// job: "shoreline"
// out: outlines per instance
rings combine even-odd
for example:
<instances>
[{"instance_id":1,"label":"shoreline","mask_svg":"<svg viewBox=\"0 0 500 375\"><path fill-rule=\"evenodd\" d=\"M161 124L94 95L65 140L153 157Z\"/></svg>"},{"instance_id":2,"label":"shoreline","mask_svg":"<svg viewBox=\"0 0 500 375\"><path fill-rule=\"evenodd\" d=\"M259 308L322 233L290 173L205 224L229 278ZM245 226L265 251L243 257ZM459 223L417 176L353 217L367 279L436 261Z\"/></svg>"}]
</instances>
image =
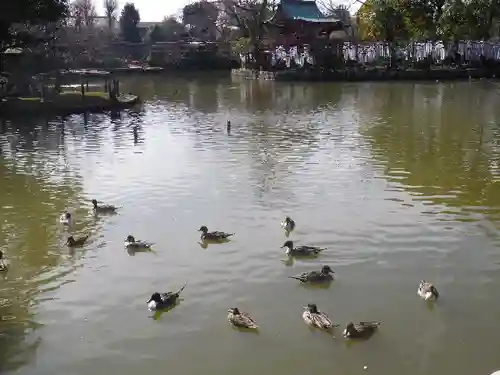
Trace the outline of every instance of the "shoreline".
<instances>
[{"instance_id":1,"label":"shoreline","mask_svg":"<svg viewBox=\"0 0 500 375\"><path fill-rule=\"evenodd\" d=\"M126 109L132 107L140 102L140 98L136 95L120 95L116 100L112 100L103 93L86 93L84 97L77 93L68 93L43 100L36 97L7 98L0 101L0 118L4 118L28 115L53 114L60 115L76 114L87 112L102 112Z\"/></svg>"},{"instance_id":2,"label":"shoreline","mask_svg":"<svg viewBox=\"0 0 500 375\"><path fill-rule=\"evenodd\" d=\"M496 79L500 78L500 68L491 69L477 68L433 68L426 70L420 69L392 70L377 68L370 69L349 69L325 72L317 71L294 70L280 71L262 71L251 69L233 69L230 74L235 77L241 77L245 79L262 80L271 80L285 82L362 82L385 81L463 81L471 79Z\"/></svg>"}]
</instances>

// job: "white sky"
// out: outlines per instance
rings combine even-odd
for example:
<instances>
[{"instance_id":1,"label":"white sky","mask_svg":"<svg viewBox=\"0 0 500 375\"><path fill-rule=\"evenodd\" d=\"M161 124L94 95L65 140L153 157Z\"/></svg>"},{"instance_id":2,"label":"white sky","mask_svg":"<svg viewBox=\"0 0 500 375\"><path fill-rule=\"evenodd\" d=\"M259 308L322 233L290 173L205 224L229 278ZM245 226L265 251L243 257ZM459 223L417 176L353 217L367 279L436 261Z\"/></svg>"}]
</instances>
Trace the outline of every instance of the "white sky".
<instances>
[{"instance_id":1,"label":"white sky","mask_svg":"<svg viewBox=\"0 0 500 375\"><path fill-rule=\"evenodd\" d=\"M162 21L164 17L175 14L179 14L184 5L193 2L193 0L118 0L119 6L119 11L128 2L133 2L138 9L141 17L141 21L151 22ZM103 6L103 0L94 0L97 10L100 15L104 15ZM354 1L344 0L337 0L336 3L349 5L354 3ZM359 8L358 4L354 4L352 10Z\"/></svg>"},{"instance_id":2,"label":"white sky","mask_svg":"<svg viewBox=\"0 0 500 375\"><path fill-rule=\"evenodd\" d=\"M151 22L160 21L166 16L179 13L183 6L191 2L191 0L118 0L119 12L120 12L124 5L128 2L134 3L140 14L141 21ZM99 15L104 15L103 4L103 0L94 0Z\"/></svg>"}]
</instances>

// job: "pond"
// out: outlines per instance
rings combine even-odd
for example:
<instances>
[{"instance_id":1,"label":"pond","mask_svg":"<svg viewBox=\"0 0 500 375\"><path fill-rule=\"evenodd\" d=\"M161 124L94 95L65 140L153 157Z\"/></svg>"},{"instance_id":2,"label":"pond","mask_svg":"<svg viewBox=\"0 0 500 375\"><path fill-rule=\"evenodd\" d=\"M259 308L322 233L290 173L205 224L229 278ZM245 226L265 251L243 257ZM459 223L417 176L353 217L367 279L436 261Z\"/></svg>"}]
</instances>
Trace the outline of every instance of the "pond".
<instances>
[{"instance_id":1,"label":"pond","mask_svg":"<svg viewBox=\"0 0 500 375\"><path fill-rule=\"evenodd\" d=\"M209 78L174 79L161 77L129 78L121 87L144 97L144 106L112 116L105 114L49 119L26 119L0 124L0 246L10 270L0 276L0 372L7 374L74 375L107 372L118 374L152 374L173 371L178 375L280 374L295 375L314 372L347 375L489 374L500 368L498 356L500 303L498 288L500 282L499 85L487 81L441 84L290 84ZM308 328L302 319L303 306L314 302L339 326L332 335ZM342 331L348 321L380 320L380 329L370 340L352 343L342 339ZM148 311L146 302L153 292L177 291L187 281L179 306L160 315ZM329 265L335 272L335 281L327 288L307 287L288 277ZM300 244L327 248L317 259L288 261L281 246L288 239ZM261 327L258 334L234 331L227 321L227 309L236 307L249 313ZM200 227L236 233L229 243L204 245L198 231ZM421 278L435 283L441 298L431 306L415 294ZM123 244L127 234L155 243L151 252L128 253ZM90 201L94 199L121 206L116 216L94 216ZM68 249L65 245L68 234L91 234L83 248ZM298 223L288 238L279 223L288 214ZM59 216L66 208L74 214L74 225L66 229L59 222ZM227 119L233 124L229 135L226 129Z\"/></svg>"}]
</instances>

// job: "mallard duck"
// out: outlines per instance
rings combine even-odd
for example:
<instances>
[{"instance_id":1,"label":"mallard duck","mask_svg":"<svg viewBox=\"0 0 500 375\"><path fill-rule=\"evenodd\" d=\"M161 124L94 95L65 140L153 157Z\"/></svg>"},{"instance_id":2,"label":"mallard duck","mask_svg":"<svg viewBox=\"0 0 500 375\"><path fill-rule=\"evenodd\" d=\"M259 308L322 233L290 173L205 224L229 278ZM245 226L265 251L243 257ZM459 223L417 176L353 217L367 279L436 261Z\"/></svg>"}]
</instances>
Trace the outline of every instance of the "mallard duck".
<instances>
[{"instance_id":1,"label":"mallard duck","mask_svg":"<svg viewBox=\"0 0 500 375\"><path fill-rule=\"evenodd\" d=\"M64 212L60 217L60 223L66 225L67 225L71 224L72 218L72 217L71 213L67 212Z\"/></svg>"},{"instance_id":2,"label":"mallard duck","mask_svg":"<svg viewBox=\"0 0 500 375\"><path fill-rule=\"evenodd\" d=\"M7 271L8 267L5 263L3 259L3 253L0 249L0 271Z\"/></svg>"},{"instance_id":3,"label":"mallard duck","mask_svg":"<svg viewBox=\"0 0 500 375\"><path fill-rule=\"evenodd\" d=\"M228 314L227 318L230 324L231 324L236 327L240 328L244 328L255 329L259 328L255 321L246 313L244 312L240 312L238 308L232 308L228 310Z\"/></svg>"},{"instance_id":4,"label":"mallard duck","mask_svg":"<svg viewBox=\"0 0 500 375\"><path fill-rule=\"evenodd\" d=\"M344 338L350 338L357 339L367 338L374 334L381 322L361 322L357 324L351 322L347 324L347 325L343 333Z\"/></svg>"},{"instance_id":5,"label":"mallard duck","mask_svg":"<svg viewBox=\"0 0 500 375\"><path fill-rule=\"evenodd\" d=\"M132 235L128 235L124 243L126 248L139 249L150 249L153 244L154 243L144 242L139 240L135 240L135 239Z\"/></svg>"},{"instance_id":6,"label":"mallard duck","mask_svg":"<svg viewBox=\"0 0 500 375\"><path fill-rule=\"evenodd\" d=\"M175 293L171 292L164 293L160 293L156 292L151 295L150 299L146 302L150 311L153 311L167 309L175 306L179 297L181 292L183 291L187 284L186 282L183 287L179 291Z\"/></svg>"},{"instance_id":7,"label":"mallard duck","mask_svg":"<svg viewBox=\"0 0 500 375\"><path fill-rule=\"evenodd\" d=\"M425 280L421 280L417 290L417 294L423 299L427 301L428 300L436 300L439 298L439 294L437 290L433 284L431 283L426 282Z\"/></svg>"},{"instance_id":8,"label":"mallard duck","mask_svg":"<svg viewBox=\"0 0 500 375\"><path fill-rule=\"evenodd\" d=\"M288 216L286 216L284 220L281 223L281 227L287 231L288 232L292 231L295 227L295 222Z\"/></svg>"},{"instance_id":9,"label":"mallard duck","mask_svg":"<svg viewBox=\"0 0 500 375\"><path fill-rule=\"evenodd\" d=\"M116 213L116 212L118 208L112 205L98 205L98 201L95 199L93 199L92 202L94 211L97 213L100 213L104 214L109 213Z\"/></svg>"},{"instance_id":10,"label":"mallard duck","mask_svg":"<svg viewBox=\"0 0 500 375\"><path fill-rule=\"evenodd\" d=\"M321 269L321 271L315 271L305 272L297 276L292 276L288 277L299 280L303 283L322 283L326 282L333 281L332 273L335 273L328 265L324 265Z\"/></svg>"},{"instance_id":11,"label":"mallard duck","mask_svg":"<svg viewBox=\"0 0 500 375\"><path fill-rule=\"evenodd\" d=\"M286 241L282 247L282 248L286 248L285 253L289 256L318 256L321 251L326 250L323 248L316 247L310 246L299 246L294 248L293 243L292 241Z\"/></svg>"},{"instance_id":12,"label":"mallard duck","mask_svg":"<svg viewBox=\"0 0 500 375\"><path fill-rule=\"evenodd\" d=\"M338 327L338 325L333 325L332 321L331 321L326 313L319 311L316 304L309 304L304 307L303 318L308 325L327 330L334 327Z\"/></svg>"},{"instance_id":13,"label":"mallard duck","mask_svg":"<svg viewBox=\"0 0 500 375\"><path fill-rule=\"evenodd\" d=\"M202 240L225 240L234 235L234 233L230 233L222 232L218 231L208 232L208 228L205 226L201 226L199 230L197 230L202 232L201 237Z\"/></svg>"},{"instance_id":14,"label":"mallard duck","mask_svg":"<svg viewBox=\"0 0 500 375\"><path fill-rule=\"evenodd\" d=\"M75 239L73 236L69 236L67 240L66 245L69 247L74 247L83 246L89 237L89 235L86 235Z\"/></svg>"}]
</instances>

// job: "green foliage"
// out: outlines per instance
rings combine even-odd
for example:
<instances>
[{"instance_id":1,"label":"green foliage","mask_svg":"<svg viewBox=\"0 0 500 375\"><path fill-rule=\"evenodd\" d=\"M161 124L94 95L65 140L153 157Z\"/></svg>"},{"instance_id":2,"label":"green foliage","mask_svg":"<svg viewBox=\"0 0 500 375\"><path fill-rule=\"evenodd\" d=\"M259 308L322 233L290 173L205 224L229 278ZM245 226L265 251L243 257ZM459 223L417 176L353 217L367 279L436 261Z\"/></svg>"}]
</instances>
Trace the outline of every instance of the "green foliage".
<instances>
[{"instance_id":1,"label":"green foliage","mask_svg":"<svg viewBox=\"0 0 500 375\"><path fill-rule=\"evenodd\" d=\"M488 39L493 36L500 20L500 2L496 0L406 0L402 2L394 0L367 0L358 12L359 33L362 39L393 40L403 38L422 40L429 40Z\"/></svg>"},{"instance_id":2,"label":"green foliage","mask_svg":"<svg viewBox=\"0 0 500 375\"><path fill-rule=\"evenodd\" d=\"M24 47L30 42L29 34L23 31L35 25L41 25L57 21L64 17L68 9L68 5L66 0L14 0L16 1L0 0L0 51L13 45ZM16 28L15 25L22 25L22 28Z\"/></svg>"},{"instance_id":3,"label":"green foliage","mask_svg":"<svg viewBox=\"0 0 500 375\"><path fill-rule=\"evenodd\" d=\"M164 40L169 41L174 41L182 39L186 31L186 30L183 24L179 22L176 18L172 17L168 17L163 20L161 27L163 32Z\"/></svg>"},{"instance_id":4,"label":"green foliage","mask_svg":"<svg viewBox=\"0 0 500 375\"><path fill-rule=\"evenodd\" d=\"M141 38L140 33L138 28L138 24L140 20L140 16L138 11L133 3L127 3L124 7L121 14L120 21L120 25L122 37L124 41L135 43L141 42Z\"/></svg>"},{"instance_id":5,"label":"green foliage","mask_svg":"<svg viewBox=\"0 0 500 375\"><path fill-rule=\"evenodd\" d=\"M165 40L165 36L162 27L159 26L161 25L155 25L152 29L150 35L150 39L152 43L160 42Z\"/></svg>"},{"instance_id":6,"label":"green foliage","mask_svg":"<svg viewBox=\"0 0 500 375\"><path fill-rule=\"evenodd\" d=\"M376 32L386 41L391 42L395 41L397 39L405 39L408 35L408 30L405 18L404 10L399 5L399 3L394 0L377 0L375 3L375 9L373 21Z\"/></svg>"},{"instance_id":7,"label":"green foliage","mask_svg":"<svg viewBox=\"0 0 500 375\"><path fill-rule=\"evenodd\" d=\"M398 39L406 39L410 34L407 22L407 17L404 10L396 0L368 0L360 9L358 13L359 32L362 39L381 40L392 42Z\"/></svg>"},{"instance_id":8,"label":"green foliage","mask_svg":"<svg viewBox=\"0 0 500 375\"><path fill-rule=\"evenodd\" d=\"M161 23L154 26L151 32L150 37L151 42L156 43L156 42L175 41L181 40L185 37L186 31L185 27L178 21L173 17L167 17Z\"/></svg>"}]
</instances>

